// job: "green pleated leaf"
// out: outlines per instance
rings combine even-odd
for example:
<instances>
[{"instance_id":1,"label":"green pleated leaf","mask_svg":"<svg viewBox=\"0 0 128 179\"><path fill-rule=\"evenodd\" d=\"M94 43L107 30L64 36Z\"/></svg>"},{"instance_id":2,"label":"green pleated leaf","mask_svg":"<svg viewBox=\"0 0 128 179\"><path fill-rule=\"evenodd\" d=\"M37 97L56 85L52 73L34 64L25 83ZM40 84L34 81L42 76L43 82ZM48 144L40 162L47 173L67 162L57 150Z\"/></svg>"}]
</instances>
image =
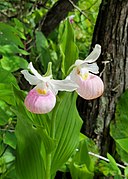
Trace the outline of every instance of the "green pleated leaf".
<instances>
[{"instance_id":1,"label":"green pleated leaf","mask_svg":"<svg viewBox=\"0 0 128 179\"><path fill-rule=\"evenodd\" d=\"M111 123L110 133L113 138L115 141L117 145L116 146L117 151L120 155L122 160L126 162L128 162L128 160L126 156L128 155L128 124L127 126L128 122L128 109L127 111L128 107L128 90L125 91L125 92L120 98L117 104L116 108L115 121Z\"/></svg>"},{"instance_id":2,"label":"green pleated leaf","mask_svg":"<svg viewBox=\"0 0 128 179\"><path fill-rule=\"evenodd\" d=\"M67 19L65 24L64 25L64 30L62 34L62 36L60 40L61 40L60 49L62 56L62 71L65 77L66 74L67 75L69 69L72 64L74 64L75 60L78 59L78 49L75 43L74 35L74 31L69 21L69 19Z\"/></svg>"},{"instance_id":3,"label":"green pleated leaf","mask_svg":"<svg viewBox=\"0 0 128 179\"><path fill-rule=\"evenodd\" d=\"M39 57L40 60L43 65L44 69L45 72L47 69L48 62L50 62L50 55L48 43L46 38L45 37L42 32L38 31L36 31L36 46Z\"/></svg>"},{"instance_id":4,"label":"green pleated leaf","mask_svg":"<svg viewBox=\"0 0 128 179\"><path fill-rule=\"evenodd\" d=\"M49 137L47 130L48 131L44 124L43 119L46 121L46 117L42 115L39 115L33 114L26 110L26 109L23 103L24 93L14 87L13 88L14 94L15 96L16 106L13 110L17 116L17 120L16 133L17 142L16 155L16 170L18 179L39 179L46 178L47 164L47 157L51 151L53 151L55 147L55 141ZM34 121L37 120L36 122Z\"/></svg>"},{"instance_id":5,"label":"green pleated leaf","mask_svg":"<svg viewBox=\"0 0 128 179\"><path fill-rule=\"evenodd\" d=\"M16 164L17 174L20 179L24 179L22 178L29 179L37 179L46 178L46 174L49 166L51 167L49 171L51 176L55 176L56 171L60 169L67 161L73 154L78 144L79 140L80 129L82 124L82 122L77 111L76 106L76 99L77 95L72 93L66 93L60 97L59 101L58 101L56 106L52 112L48 114L44 115L39 115L33 114L27 111L22 101L23 96L21 92L14 87L14 94L15 94L17 110L15 108L14 111L18 118L16 129L17 145L17 159Z\"/></svg>"},{"instance_id":6,"label":"green pleated leaf","mask_svg":"<svg viewBox=\"0 0 128 179\"><path fill-rule=\"evenodd\" d=\"M16 162L16 170L18 179L38 179L45 178L45 153L44 144L43 146L42 140L40 136L34 128L30 124L25 121L20 118L18 118L18 120L16 130L17 143ZM42 150L44 151L43 154L44 154L42 157L41 153L41 149Z\"/></svg>"},{"instance_id":7,"label":"green pleated leaf","mask_svg":"<svg viewBox=\"0 0 128 179\"><path fill-rule=\"evenodd\" d=\"M54 151L52 154L52 162L51 167L52 165L51 171L53 174L69 159L75 150L78 144L79 140L80 131L82 123L76 108L76 94L72 93L65 93L62 97L61 95L60 101L57 105L53 112L53 115L52 120L55 120L55 130L54 137L57 143Z\"/></svg>"}]
</instances>

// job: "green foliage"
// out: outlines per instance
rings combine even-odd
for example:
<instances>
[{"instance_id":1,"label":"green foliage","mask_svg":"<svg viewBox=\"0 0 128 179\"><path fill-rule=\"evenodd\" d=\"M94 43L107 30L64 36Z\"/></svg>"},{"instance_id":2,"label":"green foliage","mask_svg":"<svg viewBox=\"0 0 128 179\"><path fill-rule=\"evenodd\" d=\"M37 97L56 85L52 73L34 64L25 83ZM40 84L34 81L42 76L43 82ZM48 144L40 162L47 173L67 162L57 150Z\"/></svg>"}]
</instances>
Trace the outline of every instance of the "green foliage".
<instances>
[{"instance_id":1,"label":"green foliage","mask_svg":"<svg viewBox=\"0 0 128 179\"><path fill-rule=\"evenodd\" d=\"M118 176L119 178L123 178L121 176L121 172L116 163L113 157L109 154L107 154L107 158L109 159L109 163L108 163L104 161L100 161L99 165L97 166L99 166L99 170L106 176L114 176L114 178Z\"/></svg>"},{"instance_id":2,"label":"green foliage","mask_svg":"<svg viewBox=\"0 0 128 179\"><path fill-rule=\"evenodd\" d=\"M117 104L116 108L115 121L114 120L112 124L111 122L111 135L114 139L117 145L116 144L117 150L117 151L121 157L121 158L124 162L128 162L128 157L127 159L128 151L128 124L127 126L128 120L128 109L127 111L128 103L128 90L125 91L125 92L120 98Z\"/></svg>"},{"instance_id":3,"label":"green foliage","mask_svg":"<svg viewBox=\"0 0 128 179\"><path fill-rule=\"evenodd\" d=\"M55 120L55 131L54 136L57 141L57 144L55 150L52 155L53 159L52 160L52 169L53 173L63 165L69 158L73 153L77 146L79 141L79 133L81 128L82 122L78 114L76 107L76 94L72 94L68 93L64 95L61 97L60 95L60 102L59 100L57 107L56 105L55 111L55 113L53 109L53 118L50 120Z\"/></svg>"},{"instance_id":4,"label":"green foliage","mask_svg":"<svg viewBox=\"0 0 128 179\"><path fill-rule=\"evenodd\" d=\"M9 71L13 72L19 69L20 68L26 68L28 64L26 60L23 58L21 57L24 55L28 55L29 53L24 50L24 45L21 39L25 39L23 32L22 32L18 30L17 31L17 27L15 28L11 26L1 22L0 25L0 54L2 57L0 61L0 65L3 66L1 67ZM15 22L20 24L20 22L15 20ZM21 27L20 25L19 28Z\"/></svg>"},{"instance_id":5,"label":"green foliage","mask_svg":"<svg viewBox=\"0 0 128 179\"><path fill-rule=\"evenodd\" d=\"M60 39L61 42L60 47L61 52L62 56L62 71L65 77L68 73L68 71L71 65L73 65L76 59L77 61L78 57L78 49L75 43L74 34L74 30L73 30L71 25L69 21L69 19L67 19L65 23L60 26L60 28L63 28L59 31L62 31L62 34L60 33L61 38Z\"/></svg>"},{"instance_id":6,"label":"green foliage","mask_svg":"<svg viewBox=\"0 0 128 179\"><path fill-rule=\"evenodd\" d=\"M0 23L0 53L1 57L0 64L0 117L1 115L0 122L0 140L1 145L0 152L0 174L1 178L6 179L16 179L15 168L14 164L15 160L15 156L14 153L16 146L16 138L14 133L15 123L16 123L14 114L11 110L11 106L15 106L15 102L13 97L12 84L13 84L17 86L17 81L13 74L10 72L14 72L20 68L26 68L27 64L28 64L24 58L22 58L22 55L29 55L27 54L29 53L24 50L24 45L21 39L25 39L21 34L16 28L4 23Z\"/></svg>"},{"instance_id":7,"label":"green foliage","mask_svg":"<svg viewBox=\"0 0 128 179\"><path fill-rule=\"evenodd\" d=\"M14 92L17 106L14 110L18 118L16 130L17 144L17 152L16 156L17 158L16 163L17 171L17 175L19 179L26 178L36 179L37 178L46 178L50 166L51 175L55 176L56 172L69 158L73 153L75 149L78 144L79 138L79 134L82 122L75 107L76 95L68 93L64 95L60 96L58 103L55 108L50 114L44 115L38 115L32 114L26 110L24 106L22 101L23 93L14 88ZM46 162L50 160L50 164ZM21 132L24 131L24 133ZM66 104L66 109L65 107Z\"/></svg>"},{"instance_id":8,"label":"green foliage","mask_svg":"<svg viewBox=\"0 0 128 179\"><path fill-rule=\"evenodd\" d=\"M14 164L15 158L13 154L10 152L12 151L6 150L2 156L0 158L0 175L2 179L16 179Z\"/></svg>"},{"instance_id":9,"label":"green foliage","mask_svg":"<svg viewBox=\"0 0 128 179\"><path fill-rule=\"evenodd\" d=\"M44 68L44 71L46 71L48 64L48 62L52 61L51 60L49 49L48 41L47 40L43 34L42 32L38 31L36 31L36 46L38 54L40 61Z\"/></svg>"},{"instance_id":10,"label":"green foliage","mask_svg":"<svg viewBox=\"0 0 128 179\"><path fill-rule=\"evenodd\" d=\"M45 178L45 167L46 163L43 162L46 161L45 157L45 152L44 144L43 140L44 136L41 137L38 133L38 129L34 128L34 127L31 123L29 124L25 116L22 114L24 118L18 116L18 120L16 130L16 134L18 142L17 143L16 163L16 165L17 177L20 179L26 178L27 179L31 178L32 179L41 178ZM43 155L41 155L41 150L43 150ZM47 141L51 142L50 140ZM47 140L47 139L48 138L44 139ZM25 132L22 132L23 131Z\"/></svg>"},{"instance_id":11,"label":"green foliage","mask_svg":"<svg viewBox=\"0 0 128 179\"><path fill-rule=\"evenodd\" d=\"M90 47L92 39L94 27L98 13L100 2L101 4L101 0L96 0L98 1L93 0L89 0L87 1L83 0L79 0L78 2L78 6L80 9L80 11L79 12L76 8L74 12L73 11L74 19L73 17L74 23L73 22L72 25L75 31L76 43L78 47L79 51L79 58L83 58L84 59L88 54Z\"/></svg>"},{"instance_id":12,"label":"green foliage","mask_svg":"<svg viewBox=\"0 0 128 179\"><path fill-rule=\"evenodd\" d=\"M15 170L14 161L15 163L15 157L14 153L16 146L16 138L14 132L15 120L13 119L14 117L13 113L11 112L8 104L2 101L0 101L0 116L1 114L0 123L0 176L2 179L6 179L8 178L12 179L16 179ZM6 99L7 100L8 100L7 96Z\"/></svg>"},{"instance_id":13,"label":"green foliage","mask_svg":"<svg viewBox=\"0 0 128 179\"><path fill-rule=\"evenodd\" d=\"M17 85L16 79L15 78L9 71L5 70L2 68L0 68L0 76L3 78L0 78L0 100L2 100L11 105L15 104L14 103L14 101L12 97L12 90L11 83Z\"/></svg>"},{"instance_id":14,"label":"green foliage","mask_svg":"<svg viewBox=\"0 0 128 179\"><path fill-rule=\"evenodd\" d=\"M23 58L16 56L3 56L3 57L0 62L1 62L1 66L5 69L11 72L14 72L21 68L25 69L26 67L27 69L28 63L24 58Z\"/></svg>"},{"instance_id":15,"label":"green foliage","mask_svg":"<svg viewBox=\"0 0 128 179\"><path fill-rule=\"evenodd\" d=\"M21 40L20 39L20 33L13 27L7 24L1 22L0 25L0 35L1 33L0 38L0 45L4 45L13 44L11 45L15 44L15 45L20 47L23 48L24 46Z\"/></svg>"},{"instance_id":16,"label":"green foliage","mask_svg":"<svg viewBox=\"0 0 128 179\"><path fill-rule=\"evenodd\" d=\"M73 157L69 166L69 167L71 174L72 178L75 179L84 179L86 177L88 179L93 179L94 175L94 160L90 157L88 153L89 151L88 141L87 137L84 137L80 142L75 155Z\"/></svg>"},{"instance_id":17,"label":"green foliage","mask_svg":"<svg viewBox=\"0 0 128 179\"><path fill-rule=\"evenodd\" d=\"M126 167L124 171L124 173L127 179L128 177L128 167Z\"/></svg>"}]
</instances>

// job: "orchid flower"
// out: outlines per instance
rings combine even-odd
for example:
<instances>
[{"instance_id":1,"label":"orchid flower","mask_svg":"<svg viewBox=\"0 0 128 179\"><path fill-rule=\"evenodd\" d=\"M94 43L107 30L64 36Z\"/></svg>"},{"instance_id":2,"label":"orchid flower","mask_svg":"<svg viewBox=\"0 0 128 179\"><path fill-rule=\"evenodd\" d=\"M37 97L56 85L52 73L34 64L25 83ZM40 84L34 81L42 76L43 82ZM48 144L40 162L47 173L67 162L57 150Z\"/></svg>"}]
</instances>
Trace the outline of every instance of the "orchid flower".
<instances>
[{"instance_id":1,"label":"orchid flower","mask_svg":"<svg viewBox=\"0 0 128 179\"><path fill-rule=\"evenodd\" d=\"M69 21L71 24L74 23L74 19L75 15L70 15L69 17Z\"/></svg>"},{"instance_id":2,"label":"orchid flower","mask_svg":"<svg viewBox=\"0 0 128 179\"><path fill-rule=\"evenodd\" d=\"M22 70L21 72L24 76L24 77L31 85L35 85L35 86L28 94L25 99L25 105L27 109L31 112L39 114L47 113L51 111L54 107L56 103L56 96L59 90L60 91L72 91L76 90L78 86L73 82L69 79L59 80L55 80L52 78L52 74L46 76L42 76L38 73L34 67L33 66L31 61L28 66L28 68L33 74L33 75L28 72L28 70Z\"/></svg>"},{"instance_id":3,"label":"orchid flower","mask_svg":"<svg viewBox=\"0 0 128 179\"><path fill-rule=\"evenodd\" d=\"M101 78L93 74L97 74L99 73L99 69L95 61L97 60L100 55L101 51L101 46L97 44L96 43L95 47L88 57L84 60L76 60L75 64L71 67L75 67L74 68L70 74L69 73L68 79L70 79L76 83L79 86L76 91L77 91L78 94L85 99L90 100L90 99L94 99L102 95L102 94L104 90L104 85L101 79Z\"/></svg>"}]
</instances>

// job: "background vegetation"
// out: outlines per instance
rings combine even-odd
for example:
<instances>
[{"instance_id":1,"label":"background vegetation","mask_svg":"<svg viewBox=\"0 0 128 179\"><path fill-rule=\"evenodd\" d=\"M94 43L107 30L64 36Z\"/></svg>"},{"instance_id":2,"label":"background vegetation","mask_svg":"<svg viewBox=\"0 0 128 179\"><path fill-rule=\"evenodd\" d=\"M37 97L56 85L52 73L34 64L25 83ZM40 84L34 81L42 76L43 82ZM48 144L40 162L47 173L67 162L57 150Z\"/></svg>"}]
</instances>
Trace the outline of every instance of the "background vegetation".
<instances>
[{"instance_id":1,"label":"background vegetation","mask_svg":"<svg viewBox=\"0 0 128 179\"><path fill-rule=\"evenodd\" d=\"M101 2L100 0L91 0L87 1L83 0L78 1L77 5L73 4L73 10L69 12L67 17L47 36L44 35L41 30L42 21L48 12L57 1L55 0L47 0L43 1L35 0L28 1L22 0L4 0L0 2L0 77L0 179L17 179L15 170L16 154L16 146L17 142L15 134L15 129L17 122L17 116L15 112L15 107L14 91L12 87L12 83L16 88L24 90L25 95L30 88L29 84L25 81L20 73L21 69L26 69L31 60L36 69L43 75L46 71L48 62L52 60L53 66L53 74L55 79L60 79L64 78L67 72L67 68L64 72L62 65L65 58L68 59L71 50L73 54L77 51L78 58L83 59L86 57L89 52L96 20L98 14L99 6ZM98 153L98 149L92 140L86 137L84 143L82 139L81 140L80 145L81 151L79 155L74 156L69 166L67 163L68 169L61 169L62 173L66 171L70 171L72 178L77 179L78 177L82 178L86 177L91 179L95 174L99 173L103 176L114 176L114 178L118 178L127 177L128 173L127 167L121 167L123 170L119 168L112 156L109 153L107 156L110 162L109 164L104 161L97 161L96 156L87 155L88 151L92 148L94 153ZM118 155L123 162L127 162L127 130L126 123L128 116L127 112L124 108L128 105L125 99L125 94L127 97L127 91L121 98L117 106L116 118L118 122L116 127L113 123L111 126L111 135L117 144ZM77 166L73 167L73 161L82 167L77 171ZM68 17L70 21L70 24L66 26L66 20ZM87 158L82 161L82 157ZM81 176L79 176L79 172L81 172ZM118 125L118 132L116 132ZM85 155L85 148L87 152ZM125 117L126 121L123 121ZM98 164L98 167L95 165Z\"/></svg>"}]
</instances>

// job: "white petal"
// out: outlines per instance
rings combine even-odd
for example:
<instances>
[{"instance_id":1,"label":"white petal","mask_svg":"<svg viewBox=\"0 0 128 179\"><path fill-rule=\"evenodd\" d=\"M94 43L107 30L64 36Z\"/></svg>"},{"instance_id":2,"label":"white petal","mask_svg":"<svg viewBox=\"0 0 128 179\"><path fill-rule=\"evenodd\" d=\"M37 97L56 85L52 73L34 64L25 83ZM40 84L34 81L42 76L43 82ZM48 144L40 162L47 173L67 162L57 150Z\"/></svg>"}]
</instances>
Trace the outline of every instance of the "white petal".
<instances>
[{"instance_id":1,"label":"white petal","mask_svg":"<svg viewBox=\"0 0 128 179\"><path fill-rule=\"evenodd\" d=\"M80 71L80 73L83 77L85 74L89 74L89 72L88 68L81 68Z\"/></svg>"},{"instance_id":2,"label":"white petal","mask_svg":"<svg viewBox=\"0 0 128 179\"><path fill-rule=\"evenodd\" d=\"M87 63L92 63L96 61L99 57L101 53L101 46L98 44L96 44L95 47L88 57L83 61Z\"/></svg>"},{"instance_id":3,"label":"white petal","mask_svg":"<svg viewBox=\"0 0 128 179\"><path fill-rule=\"evenodd\" d=\"M92 63L96 61L99 57L101 53L101 46L97 44L96 44L94 49L90 54L85 60L78 60L80 59L76 60L75 65L76 66L85 65L87 63Z\"/></svg>"},{"instance_id":4,"label":"white petal","mask_svg":"<svg viewBox=\"0 0 128 179\"><path fill-rule=\"evenodd\" d=\"M84 63L84 60L79 60L79 59L75 61L75 66L78 66Z\"/></svg>"},{"instance_id":5,"label":"white petal","mask_svg":"<svg viewBox=\"0 0 128 179\"><path fill-rule=\"evenodd\" d=\"M29 68L33 74L40 80L42 80L42 77L33 66L31 61L28 66L28 70Z\"/></svg>"},{"instance_id":6,"label":"white petal","mask_svg":"<svg viewBox=\"0 0 128 179\"><path fill-rule=\"evenodd\" d=\"M21 72L24 76L24 78L30 83L28 84L34 85L38 85L36 84L40 83L40 81L36 76L32 75L26 70L22 70Z\"/></svg>"},{"instance_id":7,"label":"white petal","mask_svg":"<svg viewBox=\"0 0 128 179\"><path fill-rule=\"evenodd\" d=\"M31 61L28 66L28 70L29 68L33 74L40 80L44 82L45 82L49 81L52 76L53 75L50 75L46 77L42 77L33 66Z\"/></svg>"},{"instance_id":8,"label":"white petal","mask_svg":"<svg viewBox=\"0 0 128 179\"><path fill-rule=\"evenodd\" d=\"M66 78L67 79L72 81L76 81L77 70L77 66L76 68L74 68L71 72Z\"/></svg>"},{"instance_id":9,"label":"white petal","mask_svg":"<svg viewBox=\"0 0 128 179\"><path fill-rule=\"evenodd\" d=\"M59 91L71 91L69 92L76 90L78 87L78 85L74 82L68 79L63 79L65 80L50 80L50 82L53 87L55 92L57 93Z\"/></svg>"},{"instance_id":10,"label":"white petal","mask_svg":"<svg viewBox=\"0 0 128 179\"><path fill-rule=\"evenodd\" d=\"M98 74L99 72L99 68L97 64L95 63L91 63L93 64L83 64L82 63L81 68L86 68L86 71L87 69L90 73L91 72L95 74Z\"/></svg>"}]
</instances>

